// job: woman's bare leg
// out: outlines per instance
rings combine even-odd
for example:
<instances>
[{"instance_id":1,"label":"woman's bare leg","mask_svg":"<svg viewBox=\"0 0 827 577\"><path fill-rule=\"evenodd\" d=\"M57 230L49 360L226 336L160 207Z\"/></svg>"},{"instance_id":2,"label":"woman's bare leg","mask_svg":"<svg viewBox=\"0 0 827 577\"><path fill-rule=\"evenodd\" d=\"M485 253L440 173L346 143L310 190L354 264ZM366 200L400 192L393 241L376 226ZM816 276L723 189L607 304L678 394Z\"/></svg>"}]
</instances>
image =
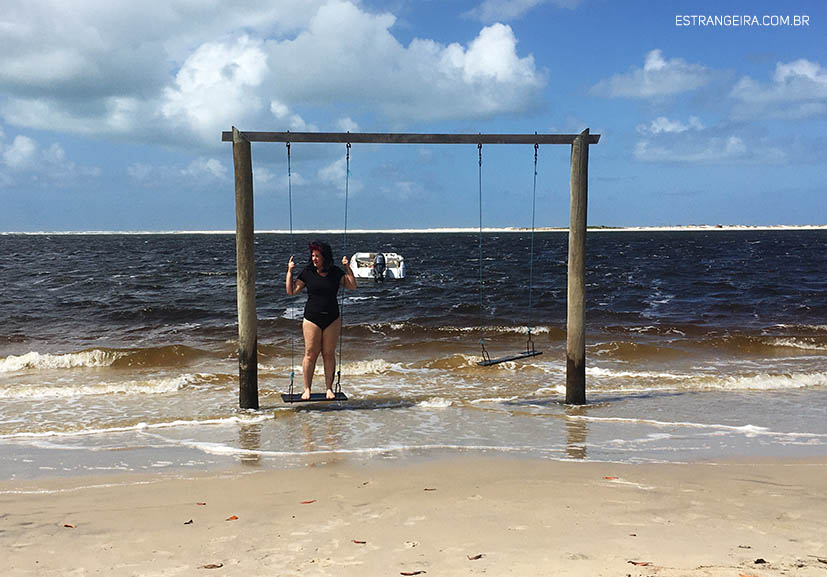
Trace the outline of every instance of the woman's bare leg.
<instances>
[{"instance_id":1,"label":"woman's bare leg","mask_svg":"<svg viewBox=\"0 0 827 577\"><path fill-rule=\"evenodd\" d=\"M321 352L323 359L325 378L326 396L329 400L335 398L335 394L333 390L333 383L335 375L336 365L336 346L341 330L342 322L340 317L326 328L322 333Z\"/></svg>"},{"instance_id":2,"label":"woman's bare leg","mask_svg":"<svg viewBox=\"0 0 827 577\"><path fill-rule=\"evenodd\" d=\"M305 344L305 353L302 364L304 387L304 391L301 396L304 401L310 398L312 382L317 359L322 349L323 332L321 328L304 318L302 326Z\"/></svg>"}]
</instances>

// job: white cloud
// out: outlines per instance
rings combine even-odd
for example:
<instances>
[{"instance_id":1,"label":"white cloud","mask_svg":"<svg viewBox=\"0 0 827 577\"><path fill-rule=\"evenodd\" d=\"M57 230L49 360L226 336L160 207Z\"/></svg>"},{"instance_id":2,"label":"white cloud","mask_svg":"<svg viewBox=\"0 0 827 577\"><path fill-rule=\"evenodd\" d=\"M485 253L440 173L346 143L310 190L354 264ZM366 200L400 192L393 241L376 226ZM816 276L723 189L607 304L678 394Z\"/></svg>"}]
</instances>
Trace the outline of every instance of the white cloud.
<instances>
[{"instance_id":1,"label":"white cloud","mask_svg":"<svg viewBox=\"0 0 827 577\"><path fill-rule=\"evenodd\" d=\"M34 164L37 147L35 141L28 137L21 135L17 135L9 146L3 150L3 161L6 166L14 170L20 170L28 168Z\"/></svg>"},{"instance_id":2,"label":"white cloud","mask_svg":"<svg viewBox=\"0 0 827 577\"><path fill-rule=\"evenodd\" d=\"M346 158L341 158L334 161L330 164L318 170L318 176L322 181L344 190L345 186L346 168Z\"/></svg>"},{"instance_id":3,"label":"white cloud","mask_svg":"<svg viewBox=\"0 0 827 577\"><path fill-rule=\"evenodd\" d=\"M45 150L41 156L41 163L39 170L41 174L46 180L50 180L61 183L71 183L72 181L93 178L99 178L102 173L101 168L90 166L80 166L66 157L65 151L61 145L54 143Z\"/></svg>"},{"instance_id":4,"label":"white cloud","mask_svg":"<svg viewBox=\"0 0 827 577\"><path fill-rule=\"evenodd\" d=\"M795 83L801 79L805 79L815 82L818 87L817 91L819 96L824 96L825 93L823 89L827 88L827 72L817 63L809 61L805 59L799 59L789 63L777 63L774 79L777 84L786 85L790 85ZM807 91L813 88L812 83L806 86L801 86Z\"/></svg>"},{"instance_id":5,"label":"white cloud","mask_svg":"<svg viewBox=\"0 0 827 577\"><path fill-rule=\"evenodd\" d=\"M254 167L254 184L256 193L267 192L287 193L289 186L292 186L294 194L298 188L307 184L305 177L299 172L293 169L289 177L284 170L274 170L268 166L264 166L260 163Z\"/></svg>"},{"instance_id":6,"label":"white cloud","mask_svg":"<svg viewBox=\"0 0 827 577\"><path fill-rule=\"evenodd\" d=\"M522 17L532 9L540 5L552 3L562 7L573 8L580 4L581 0L484 0L480 5L465 13L465 16L487 23L495 22L510 21L518 19Z\"/></svg>"},{"instance_id":7,"label":"white cloud","mask_svg":"<svg viewBox=\"0 0 827 577\"><path fill-rule=\"evenodd\" d=\"M144 163L133 163L127 167L127 175L135 181L144 182L150 182L154 173L155 173L156 169L153 165L149 165Z\"/></svg>"},{"instance_id":8,"label":"white cloud","mask_svg":"<svg viewBox=\"0 0 827 577\"><path fill-rule=\"evenodd\" d=\"M38 183L47 182L60 182L67 185L79 180L98 177L101 173L100 168L88 166L80 166L67 158L64 148L57 143L53 143L43 150L34 139L24 135L17 135L8 146L2 141L4 135L0 134L0 181L5 186L18 182Z\"/></svg>"},{"instance_id":9,"label":"white cloud","mask_svg":"<svg viewBox=\"0 0 827 577\"><path fill-rule=\"evenodd\" d=\"M214 158L198 158L190 163L183 172L183 176L198 178L203 178L221 180L227 179L228 175L227 167L220 161Z\"/></svg>"},{"instance_id":10,"label":"white cloud","mask_svg":"<svg viewBox=\"0 0 827 577\"><path fill-rule=\"evenodd\" d=\"M637 128L638 132L646 134L675 133L681 133L693 130L703 130L704 126L698 117L691 115L686 123L676 120L671 120L666 117L662 116L655 119L648 125L639 125Z\"/></svg>"},{"instance_id":11,"label":"white cloud","mask_svg":"<svg viewBox=\"0 0 827 577\"><path fill-rule=\"evenodd\" d=\"M70 2L31 2L27 0L4 0L2 20L0 24L0 49L5 56L0 62L0 84L24 89L30 93L39 91L41 97L56 92L70 92L87 98L124 95L163 87L169 80L169 70L182 63L201 45L225 37L241 36L245 33L258 37L291 33L306 27L313 15L326 0L276 0L269 2L250 0L195 2L191 0L166 0L163 4L138 2L131 0L109 0L105 3L89 0Z\"/></svg>"},{"instance_id":12,"label":"white cloud","mask_svg":"<svg viewBox=\"0 0 827 577\"><path fill-rule=\"evenodd\" d=\"M480 118L499 113L520 111L537 104L545 77L536 67L532 56L519 57L516 50L517 41L511 28L500 23L483 29L467 48L457 43L443 45L431 40L415 38L406 48L390 33L396 18L390 14L372 14L364 12L351 3L332 0L319 10L306 30L293 39L269 43L270 80L263 88L269 92L279 94L278 100L285 103L299 102L312 106L329 105L332 96L338 104L375 110L391 121L401 123L451 118Z\"/></svg>"},{"instance_id":13,"label":"white cloud","mask_svg":"<svg viewBox=\"0 0 827 577\"><path fill-rule=\"evenodd\" d=\"M643 139L636 144L633 157L640 162L655 163L700 164L722 164L743 163L749 164L770 163L782 163L787 161L787 155L779 148L760 142L748 147L743 138L736 135L696 135L688 138L685 134L678 135L671 134L666 137Z\"/></svg>"},{"instance_id":14,"label":"white cloud","mask_svg":"<svg viewBox=\"0 0 827 577\"><path fill-rule=\"evenodd\" d=\"M184 125L206 140L212 139L241 119L256 113L262 108L262 101L255 93L255 89L262 84L267 70L267 58L262 48L262 43L245 36L232 43L208 43L201 46L189 57L176 75L175 87L166 87L160 113L167 119Z\"/></svg>"},{"instance_id":15,"label":"white cloud","mask_svg":"<svg viewBox=\"0 0 827 577\"><path fill-rule=\"evenodd\" d=\"M411 181L395 181L392 186L383 186L381 190L383 199L390 199L403 202L416 198L423 198L427 196L427 192L421 182Z\"/></svg>"},{"instance_id":16,"label":"white cloud","mask_svg":"<svg viewBox=\"0 0 827 577\"><path fill-rule=\"evenodd\" d=\"M155 65L151 59L162 53L151 17L153 12L166 13L125 1L114 1L105 8L94 2L54 3L33 3L22 0L6 0L3 9L3 21L8 24L0 35L0 48L5 56L0 62L0 81L3 85L42 97L57 92L92 98L115 94L114 87L134 89L136 79L145 84L149 76L158 81L163 78L152 72ZM149 38L140 39L142 33Z\"/></svg>"},{"instance_id":17,"label":"white cloud","mask_svg":"<svg viewBox=\"0 0 827 577\"><path fill-rule=\"evenodd\" d=\"M347 166L347 161L345 157L341 157L323 168L319 169L317 176L321 182L331 186L341 193L346 191L350 194L361 191L363 187L361 181L355 178L351 174L349 178L346 178Z\"/></svg>"},{"instance_id":18,"label":"white cloud","mask_svg":"<svg viewBox=\"0 0 827 577\"><path fill-rule=\"evenodd\" d=\"M483 117L506 112L515 112L533 106L541 88L545 83L545 75L536 69L533 56L519 57L516 50L517 41L511 28L501 23L481 29L480 34L469 45L467 49L456 43L443 47L428 40L414 40L408 48L405 60L408 64L398 87L405 90L405 94L396 95L392 87L386 87L386 93L396 96L382 105L388 117L406 116L424 120Z\"/></svg>"},{"instance_id":19,"label":"white cloud","mask_svg":"<svg viewBox=\"0 0 827 577\"><path fill-rule=\"evenodd\" d=\"M254 186L262 185L265 189L270 187L279 181L279 177L273 171L266 167L262 166L260 167L256 167L254 171Z\"/></svg>"},{"instance_id":20,"label":"white cloud","mask_svg":"<svg viewBox=\"0 0 827 577\"><path fill-rule=\"evenodd\" d=\"M734 116L738 118L761 116L790 119L799 119L823 115L827 114L827 70L817 63L802 58L788 63L777 63L771 82L767 83L758 82L747 76L738 81L730 93L730 97L738 101L738 105L734 110Z\"/></svg>"},{"instance_id":21,"label":"white cloud","mask_svg":"<svg viewBox=\"0 0 827 577\"><path fill-rule=\"evenodd\" d=\"M600 96L629 98L648 99L669 96L698 89L711 81L711 71L702 65L689 63L679 58L665 59L660 49L654 49L647 54L642 68L634 68L624 74L618 74L600 82L591 89L592 93Z\"/></svg>"},{"instance_id":22,"label":"white cloud","mask_svg":"<svg viewBox=\"0 0 827 577\"><path fill-rule=\"evenodd\" d=\"M127 167L127 176L133 181L143 187L164 190L186 188L190 189L213 186L226 186L232 179L231 164L215 158L207 157L200 157L185 165L153 165L142 163L134 163ZM285 171L275 171L264 163L259 161L254 168L254 185L257 192L278 190L288 191L288 177ZM304 176L294 169L291 174L292 184L295 187L306 184Z\"/></svg>"},{"instance_id":23,"label":"white cloud","mask_svg":"<svg viewBox=\"0 0 827 577\"><path fill-rule=\"evenodd\" d=\"M219 133L233 125L271 127L274 118L293 130L318 130L307 116L317 108L326 120L331 106L344 107L354 124L362 113L372 122L376 115L396 126L429 120L486 118L496 114L519 112L539 105L546 74L536 68L532 55L519 55L514 30L499 23L485 28L468 44L443 44L420 37L403 46L391 32L397 19L390 13L371 12L356 0L281 0L265 3L249 0L227 3L171 0L162 6L122 0L107 2L36 3L12 0L4 1L0 69L0 113L9 125L100 136L115 134L128 140L175 143L191 147L221 147Z\"/></svg>"},{"instance_id":24,"label":"white cloud","mask_svg":"<svg viewBox=\"0 0 827 577\"><path fill-rule=\"evenodd\" d=\"M165 189L173 187L186 187L190 188L218 182L225 183L229 180L229 169L222 161L214 158L200 157L185 165L150 165L142 163L134 163L127 167L127 175L135 182L151 187Z\"/></svg>"},{"instance_id":25,"label":"white cloud","mask_svg":"<svg viewBox=\"0 0 827 577\"><path fill-rule=\"evenodd\" d=\"M70 100L63 101L56 97L42 98L9 98L0 108L0 113L9 124L33 129L56 131L87 135L102 136L106 135L137 136L152 132L154 110L146 103L134 98L123 98L117 97L95 100L79 104ZM159 136L155 132L154 139Z\"/></svg>"},{"instance_id":26,"label":"white cloud","mask_svg":"<svg viewBox=\"0 0 827 577\"><path fill-rule=\"evenodd\" d=\"M453 64L459 64L463 71L463 79L468 83L484 80L493 79L500 82L518 81L522 79L531 79L534 71L533 59L520 59L516 53L516 39L511 28L505 25L497 23L482 30L478 36L464 53L452 54L458 58Z\"/></svg>"},{"instance_id":27,"label":"white cloud","mask_svg":"<svg viewBox=\"0 0 827 577\"><path fill-rule=\"evenodd\" d=\"M345 117L339 119L336 123L337 129L342 132L358 132L359 128L358 124L349 117Z\"/></svg>"},{"instance_id":28,"label":"white cloud","mask_svg":"<svg viewBox=\"0 0 827 577\"><path fill-rule=\"evenodd\" d=\"M276 100L272 100L270 105L270 109L272 114L278 119L282 119L287 117L290 113L289 108L284 104Z\"/></svg>"},{"instance_id":29,"label":"white cloud","mask_svg":"<svg viewBox=\"0 0 827 577\"><path fill-rule=\"evenodd\" d=\"M289 107L277 100L272 100L270 106L270 110L273 116L282 124L281 128L297 132L314 131L318 131L317 127L313 125L308 125L300 115L291 113Z\"/></svg>"},{"instance_id":30,"label":"white cloud","mask_svg":"<svg viewBox=\"0 0 827 577\"><path fill-rule=\"evenodd\" d=\"M264 3L253 0L202 3L189 0L169 0L162 5L124 0L63 2L28 2L24 0L5 0L0 18L0 95L5 95L0 113L10 125L100 136L114 133L138 140L191 141L191 133L181 131L202 114L209 120L215 113L216 99L226 96L226 90L201 95L192 105L206 104L206 110L181 111L180 98L192 95L175 75L175 71L198 53L199 47L208 46L220 38L242 36L246 33L262 38L268 35L290 33L305 26L324 0L280 0ZM209 141L213 143L218 139L211 133ZM199 127L196 137L207 131ZM189 61L190 71L197 62ZM164 98L164 89L172 91ZM169 119L181 121L173 125Z\"/></svg>"},{"instance_id":31,"label":"white cloud","mask_svg":"<svg viewBox=\"0 0 827 577\"><path fill-rule=\"evenodd\" d=\"M767 138L749 139L743 135L733 133L728 129L717 127L707 128L699 117L691 116L685 121L659 116L647 124L638 125L637 130L641 137L634 148L633 155L637 161L648 163L693 164L703 165L716 164L750 164L769 163L773 164L788 163L789 155Z\"/></svg>"}]
</instances>

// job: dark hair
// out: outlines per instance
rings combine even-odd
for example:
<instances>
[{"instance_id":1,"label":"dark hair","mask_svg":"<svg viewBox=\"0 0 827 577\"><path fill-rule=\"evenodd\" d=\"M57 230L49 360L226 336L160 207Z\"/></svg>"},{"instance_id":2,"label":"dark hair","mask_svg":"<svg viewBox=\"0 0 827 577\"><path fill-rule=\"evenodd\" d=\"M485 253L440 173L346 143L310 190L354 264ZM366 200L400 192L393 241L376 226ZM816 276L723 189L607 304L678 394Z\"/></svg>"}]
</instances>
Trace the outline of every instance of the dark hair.
<instances>
[{"instance_id":1,"label":"dark hair","mask_svg":"<svg viewBox=\"0 0 827 577\"><path fill-rule=\"evenodd\" d=\"M328 271L333 264L333 253L330 245L321 241L313 241L308 246L310 253L310 263L312 266L312 253L315 249L320 252L322 256L322 269L324 272Z\"/></svg>"}]
</instances>

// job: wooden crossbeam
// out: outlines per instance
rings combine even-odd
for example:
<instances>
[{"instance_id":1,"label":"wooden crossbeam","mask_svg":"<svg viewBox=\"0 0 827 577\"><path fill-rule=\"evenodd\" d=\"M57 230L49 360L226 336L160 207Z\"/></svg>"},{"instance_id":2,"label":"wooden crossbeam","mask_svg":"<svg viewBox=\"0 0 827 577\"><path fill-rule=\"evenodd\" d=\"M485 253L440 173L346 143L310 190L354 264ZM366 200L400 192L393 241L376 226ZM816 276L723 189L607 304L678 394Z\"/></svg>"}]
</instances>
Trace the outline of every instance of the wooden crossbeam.
<instances>
[{"instance_id":1,"label":"wooden crossbeam","mask_svg":"<svg viewBox=\"0 0 827 577\"><path fill-rule=\"evenodd\" d=\"M353 133L293 132L239 132L248 142L276 142L345 143L412 144L565 144L572 145L579 134L436 134L414 133ZM222 142L233 142L233 131L223 131ZM600 134L587 134L588 144L596 144L600 138Z\"/></svg>"}]
</instances>

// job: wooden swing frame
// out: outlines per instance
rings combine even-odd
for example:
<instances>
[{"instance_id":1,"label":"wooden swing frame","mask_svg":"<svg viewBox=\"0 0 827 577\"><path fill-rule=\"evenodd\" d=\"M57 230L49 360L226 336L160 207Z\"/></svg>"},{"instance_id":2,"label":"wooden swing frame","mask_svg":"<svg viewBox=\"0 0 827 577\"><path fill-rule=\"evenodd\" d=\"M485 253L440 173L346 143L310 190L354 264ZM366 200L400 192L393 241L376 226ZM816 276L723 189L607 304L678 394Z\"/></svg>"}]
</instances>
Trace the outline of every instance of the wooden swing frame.
<instances>
[{"instance_id":1,"label":"wooden swing frame","mask_svg":"<svg viewBox=\"0 0 827 577\"><path fill-rule=\"evenodd\" d=\"M585 252L588 183L588 145L599 143L600 134L590 134L588 128L578 134L465 134L371 133L271 132L241 132L234 126L231 131L222 131L222 142L233 142L234 175L236 211L237 300L239 329L239 406L243 409L258 409L257 324L255 291L253 192L251 142L272 142L412 144L564 144L571 145L570 184L570 219L568 257L566 404L586 404L585 383ZM528 356L525 352L516 358Z\"/></svg>"}]
</instances>

